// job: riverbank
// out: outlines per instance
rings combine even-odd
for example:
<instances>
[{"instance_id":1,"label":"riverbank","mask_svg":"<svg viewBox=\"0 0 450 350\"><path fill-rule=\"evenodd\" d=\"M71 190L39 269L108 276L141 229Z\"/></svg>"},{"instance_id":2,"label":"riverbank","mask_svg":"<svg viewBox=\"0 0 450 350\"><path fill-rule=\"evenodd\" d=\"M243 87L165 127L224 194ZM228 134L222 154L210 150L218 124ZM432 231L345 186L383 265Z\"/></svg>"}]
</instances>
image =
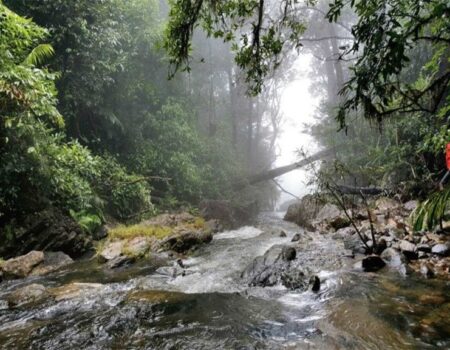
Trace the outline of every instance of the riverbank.
<instances>
[{"instance_id":1,"label":"riverbank","mask_svg":"<svg viewBox=\"0 0 450 350\"><path fill-rule=\"evenodd\" d=\"M367 271L376 271L385 267L396 270L403 275L419 274L426 278L438 278L450 280L450 222L443 222L442 227L438 227L433 231L415 231L412 226L411 221L412 212L417 208L418 201L413 201L402 203L390 198L382 197L344 210L333 204L324 202L307 195L303 200L290 206L285 216L286 220L294 222L312 231L317 231L324 235L329 235L333 240L342 242L347 250L347 255L361 261L361 268Z\"/></svg>"}]
</instances>

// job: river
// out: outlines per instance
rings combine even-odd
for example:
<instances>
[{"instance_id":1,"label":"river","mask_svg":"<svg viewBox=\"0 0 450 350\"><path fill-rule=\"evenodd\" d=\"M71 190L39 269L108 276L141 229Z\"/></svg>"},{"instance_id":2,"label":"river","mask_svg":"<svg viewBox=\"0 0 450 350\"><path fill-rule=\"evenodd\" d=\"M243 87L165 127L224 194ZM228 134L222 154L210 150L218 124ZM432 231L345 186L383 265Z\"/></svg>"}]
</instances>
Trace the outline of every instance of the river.
<instances>
[{"instance_id":1,"label":"river","mask_svg":"<svg viewBox=\"0 0 450 350\"><path fill-rule=\"evenodd\" d=\"M31 283L37 283L53 288L71 283L96 283L93 288L60 300L49 299L45 301L12 309L0 303L0 349L187 349L427 349L450 348L450 286L448 282L437 280L425 280L419 277L403 277L394 271L383 270L377 273L365 273L353 268L355 260L345 256L343 246L326 235L305 232L296 226L283 221L278 213L266 213L261 216L258 225L216 234L212 242L202 247L184 261L185 275L172 275L173 266L159 267L152 261L143 261L129 268L118 270L107 270L93 261L80 261L47 276L0 283L0 298L18 287ZM322 281L319 293L291 291L281 286L261 288L247 286L241 278L241 273L250 262L275 244L289 244L294 233L301 233L301 241L296 243L297 257L308 274L317 274ZM288 237L280 237L279 230L284 230Z\"/></svg>"}]
</instances>

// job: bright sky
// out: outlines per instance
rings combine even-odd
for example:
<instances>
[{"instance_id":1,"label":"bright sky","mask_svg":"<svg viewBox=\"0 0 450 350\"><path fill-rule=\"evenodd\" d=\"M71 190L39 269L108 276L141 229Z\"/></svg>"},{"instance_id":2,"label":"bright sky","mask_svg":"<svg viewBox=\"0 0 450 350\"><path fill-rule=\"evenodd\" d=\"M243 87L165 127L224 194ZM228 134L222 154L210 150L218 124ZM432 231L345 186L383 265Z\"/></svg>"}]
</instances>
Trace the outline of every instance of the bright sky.
<instances>
[{"instance_id":1,"label":"bright sky","mask_svg":"<svg viewBox=\"0 0 450 350\"><path fill-rule=\"evenodd\" d=\"M294 66L298 71L296 79L292 82L288 84L282 94L281 107L283 115L283 123L281 127L281 132L277 144L278 144L279 156L276 162L276 166L281 166L293 163L297 160L296 150L302 148L309 154L313 154L317 147L314 143L312 137L302 132L304 123L310 124L314 122L314 114L319 102L318 96L312 96L309 90L311 81L308 77L308 72L313 61L311 56L307 55L300 55ZM305 184L308 177L307 173L300 169L284 175L277 180L286 190L300 197L308 192ZM282 193L279 204L294 198L286 193Z\"/></svg>"}]
</instances>

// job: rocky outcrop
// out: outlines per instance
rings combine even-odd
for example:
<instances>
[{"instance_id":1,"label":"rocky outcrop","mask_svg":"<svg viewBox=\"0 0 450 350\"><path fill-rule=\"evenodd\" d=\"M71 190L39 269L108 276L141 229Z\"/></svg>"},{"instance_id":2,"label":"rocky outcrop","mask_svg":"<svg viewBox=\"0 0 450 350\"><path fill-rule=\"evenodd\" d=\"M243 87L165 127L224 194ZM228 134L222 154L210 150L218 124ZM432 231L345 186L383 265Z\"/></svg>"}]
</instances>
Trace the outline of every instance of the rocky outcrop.
<instances>
[{"instance_id":1,"label":"rocky outcrop","mask_svg":"<svg viewBox=\"0 0 450 350\"><path fill-rule=\"evenodd\" d=\"M80 226L69 216L65 215L59 210L53 208L28 217L22 225L15 231L13 236L0 246L0 256L7 258L25 254L33 250L42 251L60 251L65 253L74 258L79 257L88 251L93 250L92 238L80 228Z\"/></svg>"}]
</instances>

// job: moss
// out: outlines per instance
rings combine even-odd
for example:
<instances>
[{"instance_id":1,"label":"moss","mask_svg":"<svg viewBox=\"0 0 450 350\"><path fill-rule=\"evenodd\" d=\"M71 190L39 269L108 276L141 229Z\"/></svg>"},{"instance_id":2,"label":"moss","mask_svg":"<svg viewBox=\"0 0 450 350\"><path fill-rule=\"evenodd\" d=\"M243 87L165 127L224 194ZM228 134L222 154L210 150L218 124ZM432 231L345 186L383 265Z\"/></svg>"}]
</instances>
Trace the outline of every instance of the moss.
<instances>
[{"instance_id":1,"label":"moss","mask_svg":"<svg viewBox=\"0 0 450 350\"><path fill-rule=\"evenodd\" d=\"M121 225L114 228L110 230L108 236L112 239L131 239L135 237L153 237L157 239L161 239L166 237L170 235L173 231L171 228L166 226L148 225L136 224L138 225L127 226Z\"/></svg>"},{"instance_id":2,"label":"moss","mask_svg":"<svg viewBox=\"0 0 450 350\"><path fill-rule=\"evenodd\" d=\"M205 227L205 221L204 219L200 217L196 217L193 224L193 227L197 229L204 229Z\"/></svg>"}]
</instances>

